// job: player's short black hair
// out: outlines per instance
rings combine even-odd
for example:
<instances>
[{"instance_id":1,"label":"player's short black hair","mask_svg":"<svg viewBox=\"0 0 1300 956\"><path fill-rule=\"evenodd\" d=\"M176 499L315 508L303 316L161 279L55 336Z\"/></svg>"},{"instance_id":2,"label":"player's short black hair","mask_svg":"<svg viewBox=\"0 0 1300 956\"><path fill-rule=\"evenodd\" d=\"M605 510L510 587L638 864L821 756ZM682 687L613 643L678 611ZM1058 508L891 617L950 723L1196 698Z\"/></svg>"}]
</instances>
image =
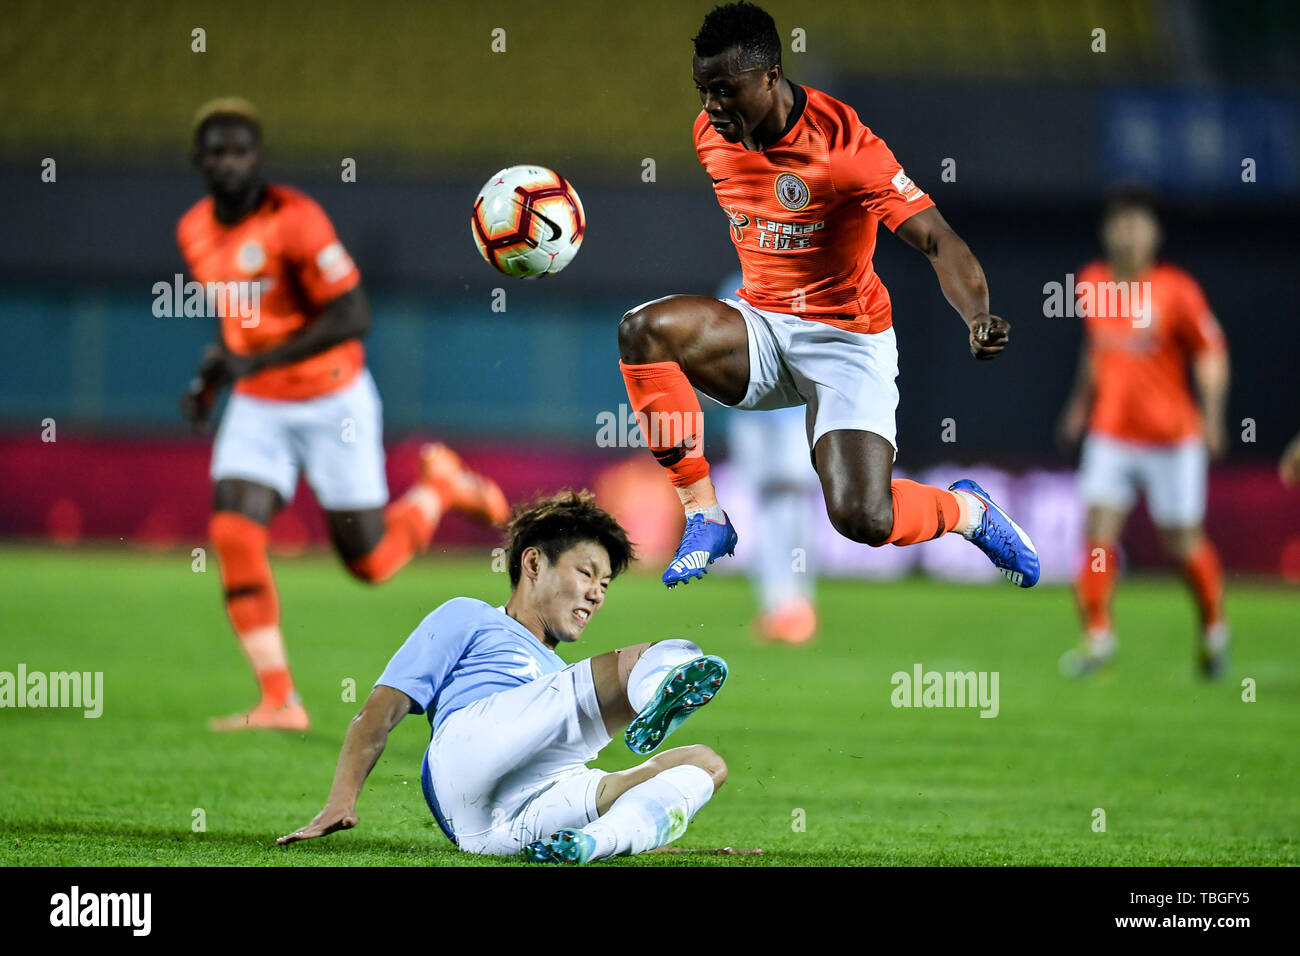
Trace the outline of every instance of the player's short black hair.
<instances>
[{"instance_id":1,"label":"player's short black hair","mask_svg":"<svg viewBox=\"0 0 1300 956\"><path fill-rule=\"evenodd\" d=\"M192 122L193 145L196 150L201 149L203 144L203 136L207 128L215 122L234 122L244 124L252 131L255 142L261 143L261 127L260 118L255 107L249 101L235 97L223 97L209 101L201 106L196 112Z\"/></svg>"},{"instance_id":2,"label":"player's short black hair","mask_svg":"<svg viewBox=\"0 0 1300 956\"><path fill-rule=\"evenodd\" d=\"M552 564L566 551L575 545L590 541L598 542L608 553L612 575L616 577L626 569L634 555L634 548L625 530L614 517L596 505L594 495L589 491L564 490L552 496L541 498L516 510L507 526L508 571L512 588L517 586L521 577L522 554L528 547L538 547Z\"/></svg>"},{"instance_id":3,"label":"player's short black hair","mask_svg":"<svg viewBox=\"0 0 1300 956\"><path fill-rule=\"evenodd\" d=\"M693 39L695 56L702 58L714 57L734 48L738 51L735 65L739 69L767 69L781 65L781 41L773 18L759 6L741 0L716 7L707 14L698 34Z\"/></svg>"},{"instance_id":4,"label":"player's short black hair","mask_svg":"<svg viewBox=\"0 0 1300 956\"><path fill-rule=\"evenodd\" d=\"M1158 219L1158 205L1154 192L1147 186L1137 183L1123 183L1109 187L1104 200L1102 214L1102 222L1108 221L1115 214L1125 211L1134 210L1144 211Z\"/></svg>"}]
</instances>

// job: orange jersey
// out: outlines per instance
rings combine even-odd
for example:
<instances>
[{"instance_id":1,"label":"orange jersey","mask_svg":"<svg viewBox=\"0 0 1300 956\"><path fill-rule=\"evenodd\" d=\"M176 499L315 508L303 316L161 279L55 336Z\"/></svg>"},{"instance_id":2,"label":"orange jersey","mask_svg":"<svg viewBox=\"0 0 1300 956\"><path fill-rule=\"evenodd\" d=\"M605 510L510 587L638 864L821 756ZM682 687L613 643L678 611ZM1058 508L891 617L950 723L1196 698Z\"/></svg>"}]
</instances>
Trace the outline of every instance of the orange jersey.
<instances>
[{"instance_id":1,"label":"orange jersey","mask_svg":"<svg viewBox=\"0 0 1300 956\"><path fill-rule=\"evenodd\" d=\"M1089 263L1078 275L1075 284L1079 316L1084 317L1094 393L1089 429L1122 440L1141 443L1176 443L1202 434L1202 418L1187 377L1188 362L1196 356L1225 347L1222 332L1200 287L1189 274L1171 265L1158 263L1122 288L1104 262Z\"/></svg>"},{"instance_id":2,"label":"orange jersey","mask_svg":"<svg viewBox=\"0 0 1300 956\"><path fill-rule=\"evenodd\" d=\"M857 332L880 332L892 326L890 296L872 266L878 221L892 230L916 213L935 205L907 176L885 143L861 122L852 108L817 90L792 84L796 98L785 133L774 143L761 151L749 151L742 143L728 143L712 127L704 110L694 124L695 151L713 182L717 199L728 219L742 269L744 286L739 292L759 309L795 314Z\"/></svg>"},{"instance_id":3,"label":"orange jersey","mask_svg":"<svg viewBox=\"0 0 1300 956\"><path fill-rule=\"evenodd\" d=\"M250 319L230 311L219 319L226 348L239 355L252 355L281 345L310 324L327 304L359 284L360 273L338 239L329 219L314 199L283 185L270 185L260 206L231 227L217 221L211 196L199 201L178 221L177 241L192 278L202 283L239 281L257 284L257 314ZM234 389L240 393L277 400L303 400L329 393L350 383L364 366L364 349L358 340L350 340L291 364L273 366L239 380Z\"/></svg>"}]
</instances>

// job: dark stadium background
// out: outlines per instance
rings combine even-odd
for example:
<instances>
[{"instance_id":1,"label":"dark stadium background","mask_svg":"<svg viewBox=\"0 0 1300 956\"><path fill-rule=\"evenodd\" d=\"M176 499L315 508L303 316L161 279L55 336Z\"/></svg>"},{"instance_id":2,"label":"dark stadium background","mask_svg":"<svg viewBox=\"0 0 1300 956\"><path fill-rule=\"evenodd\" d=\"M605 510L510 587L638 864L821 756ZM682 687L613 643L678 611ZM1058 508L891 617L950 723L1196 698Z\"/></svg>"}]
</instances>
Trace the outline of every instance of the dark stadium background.
<instances>
[{"instance_id":1,"label":"dark stadium background","mask_svg":"<svg viewBox=\"0 0 1300 956\"><path fill-rule=\"evenodd\" d=\"M408 483L417 439L447 438L517 495L569 483L589 484L637 451L596 447L597 416L627 402L617 368L615 324L629 306L671 292L711 293L735 265L726 225L691 147L690 39L709 3L666 0L650 7L572 1L557 5L385 3L73 3L7 3L0 50L0 186L6 223L0 235L0 301L6 344L0 387L0 535L173 545L202 539L208 506L207 441L188 434L175 405L212 330L208 320L154 318L152 285L184 270L172 238L177 218L203 191L187 160L190 115L210 96L243 95L263 111L269 175L319 199L360 267L376 316L366 351L383 395L394 492ZM1300 254L1300 15L1292 2L928 2L802 4L767 2L787 41L787 75L847 101L886 141L984 263L997 311L1014 325L1012 349L990 366L970 361L959 320L943 300L928 264L882 228L875 263L892 293L901 356L900 467L985 463L1018 474L1073 467L1053 445L1053 426L1072 376L1081 334L1077 320L1043 316L1044 283L1062 281L1096 254L1096 214L1107 183L1141 179L1158 190L1167 229L1166 255L1200 279L1226 331L1233 359L1230 435L1254 421L1254 442L1237 441L1212 475L1210 525L1230 568L1300 578L1300 497L1278 483L1275 460L1300 425L1295 277ZM495 169L525 161L554 167L577 186L590 224L582 252L561 276L530 283L500 277L475 254L467 219L475 192ZM304 485L293 512L275 525L280 539L301 543L321 532ZM1159 560L1141 520L1128 541L1136 564ZM485 540L452 520L443 543ZM941 442L941 421L956 419L958 442ZM356 160L357 182L340 182L343 159ZM41 182L44 158L57 160L57 182ZM491 52L493 29L505 29L506 52ZM193 29L205 30L206 53L191 51ZM507 292L505 313L490 309L495 288ZM802 30L806 52L789 52L792 30ZM41 441L46 418L56 422L57 441ZM1106 52L1092 52L1095 29L1105 29ZM1244 159L1254 159L1255 182L1242 182ZM955 160L955 182L940 178L945 159Z\"/></svg>"}]
</instances>

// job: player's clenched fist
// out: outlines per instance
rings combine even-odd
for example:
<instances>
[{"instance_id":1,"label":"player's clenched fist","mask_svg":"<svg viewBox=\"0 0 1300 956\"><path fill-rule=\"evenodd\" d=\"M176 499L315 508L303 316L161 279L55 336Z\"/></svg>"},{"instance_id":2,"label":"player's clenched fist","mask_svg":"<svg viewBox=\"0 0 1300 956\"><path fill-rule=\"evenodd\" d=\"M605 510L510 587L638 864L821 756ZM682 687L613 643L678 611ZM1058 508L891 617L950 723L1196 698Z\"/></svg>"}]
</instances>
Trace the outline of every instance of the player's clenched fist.
<instances>
[{"instance_id":1,"label":"player's clenched fist","mask_svg":"<svg viewBox=\"0 0 1300 956\"><path fill-rule=\"evenodd\" d=\"M351 829L356 826L358 819L355 809L337 810L327 806L307 825L292 833L279 837L276 842L281 845L303 840L324 836L339 830Z\"/></svg>"},{"instance_id":2,"label":"player's clenched fist","mask_svg":"<svg viewBox=\"0 0 1300 956\"><path fill-rule=\"evenodd\" d=\"M985 313L974 317L969 323L970 333L969 338L971 353L976 359L985 360L994 358L1005 348L1009 341L1009 323L1000 317Z\"/></svg>"}]
</instances>

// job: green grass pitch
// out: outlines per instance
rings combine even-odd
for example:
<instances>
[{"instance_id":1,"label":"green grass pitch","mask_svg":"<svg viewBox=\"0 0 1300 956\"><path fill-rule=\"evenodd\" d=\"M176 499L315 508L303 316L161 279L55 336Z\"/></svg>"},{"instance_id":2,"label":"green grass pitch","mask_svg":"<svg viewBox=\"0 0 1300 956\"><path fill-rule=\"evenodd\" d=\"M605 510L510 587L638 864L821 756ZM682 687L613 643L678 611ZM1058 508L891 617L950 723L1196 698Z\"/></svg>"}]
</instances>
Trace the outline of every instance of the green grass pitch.
<instances>
[{"instance_id":1,"label":"green grass pitch","mask_svg":"<svg viewBox=\"0 0 1300 956\"><path fill-rule=\"evenodd\" d=\"M823 633L812 646L761 646L750 637L751 597L746 580L715 575L670 593L644 572L619 579L582 644L561 649L568 660L655 638L688 637L729 660L732 678L716 702L686 723L670 744L709 743L729 761L731 779L678 843L686 848L762 847L762 856L648 855L612 865L815 865L819 864L1136 865L1297 864L1300 829L1300 659L1295 645L1298 597L1279 587L1229 582L1228 607L1236 644L1230 679L1210 686L1192 676L1192 606L1178 580L1126 580L1116 601L1122 648L1115 669L1088 683L1059 678L1055 662L1077 633L1071 597L1066 589L956 586L915 579L889 583L823 582ZM0 548L1 671L103 671L105 703L98 720L70 710L0 709L0 863L15 865L501 865L455 851L438 832L421 798L418 769L429 731L424 718L410 718L396 729L359 802L359 828L308 843L278 848L273 839L308 822L324 801L346 725L360 704L343 700L345 681L355 681L358 702L413 626L439 602L462 593L503 602L508 581L484 560L423 559L377 590L352 582L328 556L275 559L291 662L315 726L305 735L209 733L205 718L251 705L254 687L222 613L215 563L195 574L188 554ZM1000 713L989 720L973 709L893 708L890 676L920 663L926 670L999 672ZM617 739L596 764L612 771L635 761ZM1257 701L1243 702L1244 678L1255 680ZM1105 811L1105 832L1093 831L1097 808ZM200 809L207 829L193 829Z\"/></svg>"}]
</instances>

